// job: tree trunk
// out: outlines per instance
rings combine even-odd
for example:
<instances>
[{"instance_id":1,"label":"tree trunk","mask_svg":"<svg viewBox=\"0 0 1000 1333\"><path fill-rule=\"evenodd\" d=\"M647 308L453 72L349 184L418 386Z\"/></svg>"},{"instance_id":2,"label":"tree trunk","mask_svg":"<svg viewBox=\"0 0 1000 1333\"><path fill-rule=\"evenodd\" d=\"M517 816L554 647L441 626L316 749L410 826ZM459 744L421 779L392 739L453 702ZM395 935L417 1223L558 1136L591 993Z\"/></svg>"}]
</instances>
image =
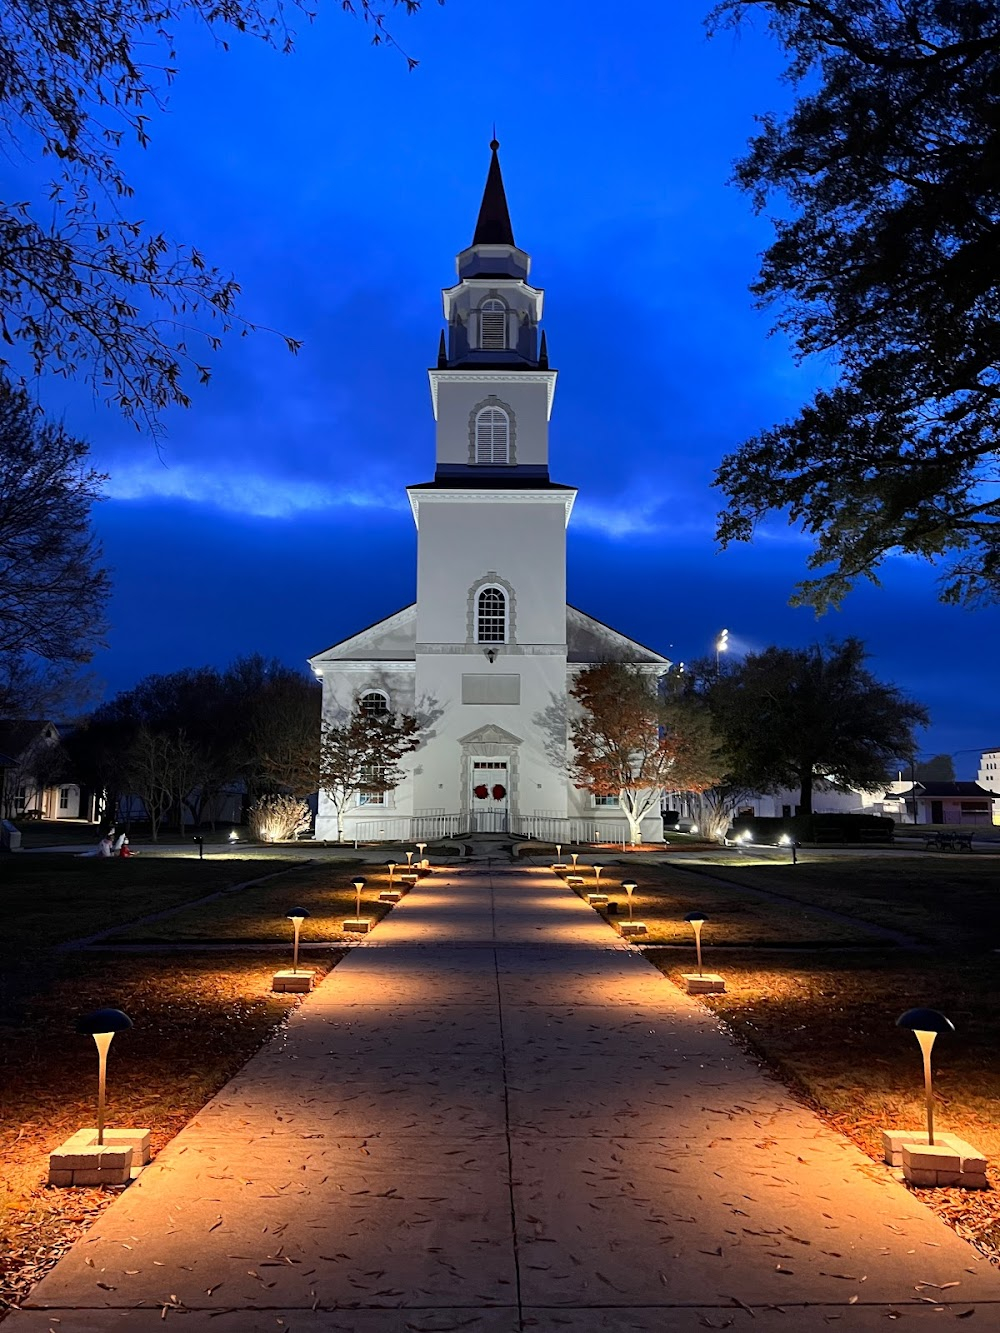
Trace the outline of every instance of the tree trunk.
<instances>
[{"instance_id":1,"label":"tree trunk","mask_svg":"<svg viewBox=\"0 0 1000 1333\"><path fill-rule=\"evenodd\" d=\"M802 773L800 784L799 814L806 816L812 816L813 780L813 770L811 765Z\"/></svg>"},{"instance_id":2,"label":"tree trunk","mask_svg":"<svg viewBox=\"0 0 1000 1333\"><path fill-rule=\"evenodd\" d=\"M343 805L338 804L337 809L337 836L338 843L342 843L344 839L344 810Z\"/></svg>"}]
</instances>

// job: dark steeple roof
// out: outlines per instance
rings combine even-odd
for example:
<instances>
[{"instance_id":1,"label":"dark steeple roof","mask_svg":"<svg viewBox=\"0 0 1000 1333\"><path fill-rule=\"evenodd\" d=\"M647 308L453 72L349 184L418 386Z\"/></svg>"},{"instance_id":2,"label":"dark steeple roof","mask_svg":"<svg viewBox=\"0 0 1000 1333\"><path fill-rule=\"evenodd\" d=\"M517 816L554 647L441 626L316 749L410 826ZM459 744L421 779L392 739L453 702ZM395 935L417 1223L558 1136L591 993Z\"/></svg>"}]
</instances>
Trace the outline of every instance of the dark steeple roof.
<instances>
[{"instance_id":1,"label":"dark steeple roof","mask_svg":"<svg viewBox=\"0 0 1000 1333\"><path fill-rule=\"evenodd\" d=\"M492 156L472 245L494 244L515 246L513 234L497 151L500 146L495 137L490 144Z\"/></svg>"}]
</instances>

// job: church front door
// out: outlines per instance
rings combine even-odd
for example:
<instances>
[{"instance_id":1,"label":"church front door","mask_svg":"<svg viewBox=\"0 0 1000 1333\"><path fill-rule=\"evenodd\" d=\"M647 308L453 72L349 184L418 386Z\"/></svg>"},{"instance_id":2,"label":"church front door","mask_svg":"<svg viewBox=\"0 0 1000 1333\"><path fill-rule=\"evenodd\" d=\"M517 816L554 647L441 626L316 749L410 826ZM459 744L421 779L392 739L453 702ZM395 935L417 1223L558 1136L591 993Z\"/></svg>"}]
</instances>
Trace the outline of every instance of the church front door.
<instances>
[{"instance_id":1,"label":"church front door","mask_svg":"<svg viewBox=\"0 0 1000 1333\"><path fill-rule=\"evenodd\" d=\"M470 808L472 816L471 831L481 833L505 833L509 831L509 818L508 766L506 760L474 760L471 766L471 781Z\"/></svg>"}]
</instances>

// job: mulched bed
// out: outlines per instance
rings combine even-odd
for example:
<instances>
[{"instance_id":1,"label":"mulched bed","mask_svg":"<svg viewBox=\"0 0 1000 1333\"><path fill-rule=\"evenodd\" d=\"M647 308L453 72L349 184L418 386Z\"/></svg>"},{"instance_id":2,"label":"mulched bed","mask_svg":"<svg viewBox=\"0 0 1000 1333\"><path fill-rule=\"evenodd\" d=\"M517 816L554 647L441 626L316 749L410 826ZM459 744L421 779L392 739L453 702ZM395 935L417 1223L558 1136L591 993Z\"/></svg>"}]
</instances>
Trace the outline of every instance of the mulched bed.
<instances>
[{"instance_id":1,"label":"mulched bed","mask_svg":"<svg viewBox=\"0 0 1000 1333\"><path fill-rule=\"evenodd\" d=\"M0 1315L16 1305L121 1191L113 1188L49 1188L45 1183L48 1153L75 1129L94 1122L97 1060L92 1040L73 1033L76 1016L102 1006L120 1007L134 1020L134 1029L115 1037L109 1060L108 1115L110 1124L151 1126L155 1155L276 1030L299 997L271 994L274 954L67 956L51 986L27 1000L22 1023L0 1031ZM325 974L344 954L310 952L308 966Z\"/></svg>"}]
</instances>

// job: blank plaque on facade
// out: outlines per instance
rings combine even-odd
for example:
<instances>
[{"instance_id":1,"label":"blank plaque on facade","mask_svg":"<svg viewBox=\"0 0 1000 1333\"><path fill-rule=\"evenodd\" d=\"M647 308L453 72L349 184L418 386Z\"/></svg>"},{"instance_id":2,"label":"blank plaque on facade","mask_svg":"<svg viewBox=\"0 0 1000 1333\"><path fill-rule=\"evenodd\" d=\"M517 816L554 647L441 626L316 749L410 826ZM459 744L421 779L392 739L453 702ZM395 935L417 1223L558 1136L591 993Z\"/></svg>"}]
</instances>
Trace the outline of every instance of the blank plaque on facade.
<instances>
[{"instance_id":1,"label":"blank plaque on facade","mask_svg":"<svg viewBox=\"0 0 1000 1333\"><path fill-rule=\"evenodd\" d=\"M520 674L466 673L462 675L462 704L503 704L516 705L520 703Z\"/></svg>"}]
</instances>

